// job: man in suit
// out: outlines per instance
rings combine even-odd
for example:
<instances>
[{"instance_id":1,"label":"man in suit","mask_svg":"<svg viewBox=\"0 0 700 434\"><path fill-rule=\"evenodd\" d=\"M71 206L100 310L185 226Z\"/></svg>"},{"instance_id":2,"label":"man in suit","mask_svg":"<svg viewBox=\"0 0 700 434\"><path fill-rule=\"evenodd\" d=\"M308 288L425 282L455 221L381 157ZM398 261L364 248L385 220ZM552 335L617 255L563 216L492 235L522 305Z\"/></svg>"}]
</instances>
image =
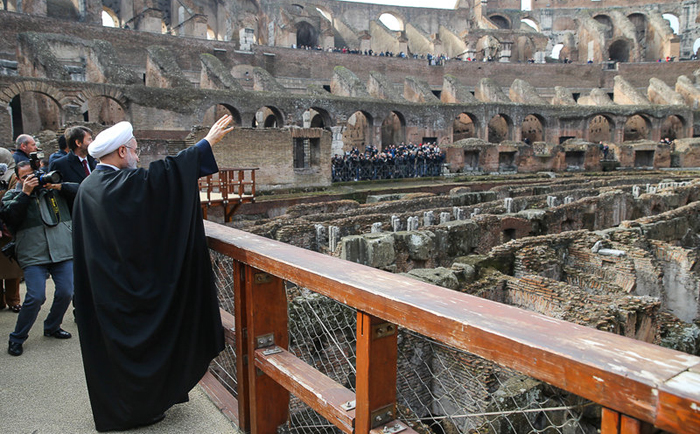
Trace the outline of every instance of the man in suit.
<instances>
[{"instance_id":1,"label":"man in suit","mask_svg":"<svg viewBox=\"0 0 700 434\"><path fill-rule=\"evenodd\" d=\"M96 160L88 154L88 146L92 141L92 131L85 127L79 126L68 129L65 133L70 152L65 156L54 160L49 166L49 171L58 170L61 174L64 182L73 182L80 183L93 171L96 166Z\"/></svg>"}]
</instances>

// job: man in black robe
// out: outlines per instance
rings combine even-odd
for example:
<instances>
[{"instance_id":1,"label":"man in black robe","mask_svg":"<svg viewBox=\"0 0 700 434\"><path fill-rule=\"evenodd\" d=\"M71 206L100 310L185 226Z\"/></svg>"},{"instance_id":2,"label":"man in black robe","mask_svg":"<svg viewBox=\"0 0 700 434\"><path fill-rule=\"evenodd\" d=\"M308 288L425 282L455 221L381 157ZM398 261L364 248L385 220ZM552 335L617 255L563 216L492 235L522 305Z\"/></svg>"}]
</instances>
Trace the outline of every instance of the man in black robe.
<instances>
[{"instance_id":1,"label":"man in black robe","mask_svg":"<svg viewBox=\"0 0 700 434\"><path fill-rule=\"evenodd\" d=\"M211 129L205 139L175 156L151 163L148 170L137 168L139 151L130 123L122 122L100 133L89 147L90 155L101 160L94 172L81 184L73 210L74 234L75 308L87 385L97 431L123 430L158 422L173 404L187 401L189 392L205 373L211 360L223 349L223 333L210 260L203 227L197 182L198 178L218 171L211 147L230 131L231 116L223 116Z\"/></svg>"}]
</instances>

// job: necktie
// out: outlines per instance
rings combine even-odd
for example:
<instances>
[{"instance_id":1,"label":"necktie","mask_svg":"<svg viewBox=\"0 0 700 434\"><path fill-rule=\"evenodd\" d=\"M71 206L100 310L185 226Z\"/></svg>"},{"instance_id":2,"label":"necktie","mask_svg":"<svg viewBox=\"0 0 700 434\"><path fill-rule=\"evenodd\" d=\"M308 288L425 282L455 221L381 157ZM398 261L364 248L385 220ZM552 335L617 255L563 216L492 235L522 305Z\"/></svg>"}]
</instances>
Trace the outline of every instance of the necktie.
<instances>
[{"instance_id":1,"label":"necktie","mask_svg":"<svg viewBox=\"0 0 700 434\"><path fill-rule=\"evenodd\" d=\"M84 170L86 176L90 175L90 172L87 163L87 159L83 160L82 159L82 163Z\"/></svg>"}]
</instances>

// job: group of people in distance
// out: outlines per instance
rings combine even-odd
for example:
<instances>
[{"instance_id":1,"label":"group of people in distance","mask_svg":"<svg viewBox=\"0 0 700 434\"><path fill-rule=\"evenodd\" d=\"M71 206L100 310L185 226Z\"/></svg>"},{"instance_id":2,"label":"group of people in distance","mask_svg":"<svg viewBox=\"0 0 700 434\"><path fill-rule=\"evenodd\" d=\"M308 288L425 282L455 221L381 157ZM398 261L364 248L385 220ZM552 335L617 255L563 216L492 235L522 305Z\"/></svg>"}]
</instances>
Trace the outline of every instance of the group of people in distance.
<instances>
[{"instance_id":1,"label":"group of people in distance","mask_svg":"<svg viewBox=\"0 0 700 434\"><path fill-rule=\"evenodd\" d=\"M442 166L445 159L445 153L434 143L428 143L415 145L412 143L406 144L402 142L398 145L393 144L380 152L376 146L367 145L362 153L356 146L342 155L335 154L332 158L332 182L338 182L385 179L441 176Z\"/></svg>"},{"instance_id":2,"label":"group of people in distance","mask_svg":"<svg viewBox=\"0 0 700 434\"><path fill-rule=\"evenodd\" d=\"M211 361L224 348L224 338L214 280L199 202L198 178L219 171L211 148L231 131L231 116L226 115L214 124L204 139L176 155L152 162L147 169L138 167L140 150L130 122L121 122L103 131L92 140L92 131L83 127L70 128L65 134L70 152L53 160L49 167L61 173L63 180L42 173L33 153L38 149L32 136L22 135L17 138L13 170L17 183L3 195L0 217L13 237L15 245L14 259L24 273L27 289L15 329L9 336L8 354L19 357L46 296L46 280L51 275L56 289L49 314L43 325L44 337L70 339L72 334L61 328L65 313L73 300L87 387L96 429L100 431L126 430L159 422L171 406L188 400L188 393L204 375Z\"/></svg>"}]
</instances>

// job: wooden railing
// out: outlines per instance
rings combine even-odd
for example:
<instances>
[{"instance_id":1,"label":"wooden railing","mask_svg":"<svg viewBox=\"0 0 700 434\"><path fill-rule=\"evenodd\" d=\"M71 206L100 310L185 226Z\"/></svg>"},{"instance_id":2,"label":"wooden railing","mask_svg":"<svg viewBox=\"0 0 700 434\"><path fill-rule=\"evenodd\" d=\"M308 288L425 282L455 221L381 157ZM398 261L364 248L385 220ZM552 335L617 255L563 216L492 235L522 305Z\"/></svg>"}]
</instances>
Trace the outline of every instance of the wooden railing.
<instances>
[{"instance_id":1,"label":"wooden railing","mask_svg":"<svg viewBox=\"0 0 700 434\"><path fill-rule=\"evenodd\" d=\"M238 400L222 393L218 395L218 402L236 421L241 430L257 433L272 433L287 420L289 393L293 394L346 433L380 433L383 426L396 424L397 325L455 348L469 352L523 373L599 404L603 407L601 433L641 433L650 425L675 433L700 433L700 358L632 339L559 320L303 249L205 221L210 248L234 260L235 314L222 313L230 342L235 343L238 383ZM352 392L304 363L288 352L287 303L284 286L285 279L357 309L356 392ZM212 393L219 387L210 378L202 383ZM356 405L351 411L344 404L353 399Z\"/></svg>"},{"instance_id":2,"label":"wooden railing","mask_svg":"<svg viewBox=\"0 0 700 434\"><path fill-rule=\"evenodd\" d=\"M223 207L224 213L224 221L229 222L240 204L254 202L255 198L255 172L259 168L222 168L216 173L199 179L200 200L203 212L204 218L208 217L208 209L213 206L219 206Z\"/></svg>"}]
</instances>

